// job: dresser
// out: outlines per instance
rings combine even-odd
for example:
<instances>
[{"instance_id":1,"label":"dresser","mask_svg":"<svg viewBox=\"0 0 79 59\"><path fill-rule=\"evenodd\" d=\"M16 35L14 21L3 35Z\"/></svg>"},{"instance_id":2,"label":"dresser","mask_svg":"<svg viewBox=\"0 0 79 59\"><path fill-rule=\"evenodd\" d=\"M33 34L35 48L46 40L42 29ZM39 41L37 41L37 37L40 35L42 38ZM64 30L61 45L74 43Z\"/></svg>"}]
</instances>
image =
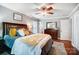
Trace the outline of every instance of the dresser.
<instances>
[{"instance_id":1,"label":"dresser","mask_svg":"<svg viewBox=\"0 0 79 59\"><path fill-rule=\"evenodd\" d=\"M48 28L44 30L45 35L46 34L49 34L52 38L53 40L57 40L58 38L58 30L52 29L53 28Z\"/></svg>"}]
</instances>

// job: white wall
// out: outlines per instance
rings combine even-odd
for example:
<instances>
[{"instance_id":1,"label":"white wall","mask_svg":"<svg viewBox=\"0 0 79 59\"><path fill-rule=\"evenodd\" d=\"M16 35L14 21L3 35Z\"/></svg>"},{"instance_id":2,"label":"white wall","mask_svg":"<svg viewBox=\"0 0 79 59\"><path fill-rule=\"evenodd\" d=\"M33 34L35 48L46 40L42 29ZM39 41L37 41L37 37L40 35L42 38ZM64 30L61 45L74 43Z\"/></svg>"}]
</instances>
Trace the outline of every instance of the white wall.
<instances>
[{"instance_id":1,"label":"white wall","mask_svg":"<svg viewBox=\"0 0 79 59\"><path fill-rule=\"evenodd\" d=\"M79 11L75 11L77 12L71 17L72 19L72 45L78 49L79 51Z\"/></svg>"},{"instance_id":2,"label":"white wall","mask_svg":"<svg viewBox=\"0 0 79 59\"><path fill-rule=\"evenodd\" d=\"M71 20L67 19L65 20L60 20L60 39L63 40L71 40L71 31L72 33L71 28Z\"/></svg>"},{"instance_id":3,"label":"white wall","mask_svg":"<svg viewBox=\"0 0 79 59\"><path fill-rule=\"evenodd\" d=\"M30 23L32 21L31 18L23 14L13 10L11 10L5 7L1 6L0 7L0 17L2 20L3 21L10 22L21 23L25 24L23 23L27 24L25 23L29 21ZM13 20L13 13L18 13L22 15L23 15L23 17L22 21Z\"/></svg>"}]
</instances>

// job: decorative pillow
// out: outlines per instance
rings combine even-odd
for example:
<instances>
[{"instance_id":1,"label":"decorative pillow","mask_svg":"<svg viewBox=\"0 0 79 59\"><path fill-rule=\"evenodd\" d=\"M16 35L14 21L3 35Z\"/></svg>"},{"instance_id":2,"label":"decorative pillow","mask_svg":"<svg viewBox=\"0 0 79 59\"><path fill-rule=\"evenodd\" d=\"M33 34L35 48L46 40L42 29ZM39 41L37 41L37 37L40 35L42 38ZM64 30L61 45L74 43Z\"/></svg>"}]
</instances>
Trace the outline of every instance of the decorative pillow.
<instances>
[{"instance_id":1,"label":"decorative pillow","mask_svg":"<svg viewBox=\"0 0 79 59\"><path fill-rule=\"evenodd\" d=\"M29 35L30 35L30 31L26 29L25 28L24 32L26 36Z\"/></svg>"},{"instance_id":2,"label":"decorative pillow","mask_svg":"<svg viewBox=\"0 0 79 59\"><path fill-rule=\"evenodd\" d=\"M25 36L24 29L22 28L18 30L17 31L18 36Z\"/></svg>"},{"instance_id":3,"label":"decorative pillow","mask_svg":"<svg viewBox=\"0 0 79 59\"><path fill-rule=\"evenodd\" d=\"M9 35L12 36L16 36L16 28L10 28Z\"/></svg>"}]
</instances>

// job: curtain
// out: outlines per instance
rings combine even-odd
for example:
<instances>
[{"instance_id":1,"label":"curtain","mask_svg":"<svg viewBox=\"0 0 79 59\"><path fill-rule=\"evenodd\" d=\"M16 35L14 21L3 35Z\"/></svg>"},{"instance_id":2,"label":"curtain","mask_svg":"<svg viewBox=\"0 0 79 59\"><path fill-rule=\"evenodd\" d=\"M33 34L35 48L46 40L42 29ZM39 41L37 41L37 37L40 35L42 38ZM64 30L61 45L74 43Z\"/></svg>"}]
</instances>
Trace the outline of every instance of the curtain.
<instances>
[{"instance_id":1,"label":"curtain","mask_svg":"<svg viewBox=\"0 0 79 59\"><path fill-rule=\"evenodd\" d=\"M35 35L35 33L39 33L39 21L33 21L32 24L32 31Z\"/></svg>"}]
</instances>

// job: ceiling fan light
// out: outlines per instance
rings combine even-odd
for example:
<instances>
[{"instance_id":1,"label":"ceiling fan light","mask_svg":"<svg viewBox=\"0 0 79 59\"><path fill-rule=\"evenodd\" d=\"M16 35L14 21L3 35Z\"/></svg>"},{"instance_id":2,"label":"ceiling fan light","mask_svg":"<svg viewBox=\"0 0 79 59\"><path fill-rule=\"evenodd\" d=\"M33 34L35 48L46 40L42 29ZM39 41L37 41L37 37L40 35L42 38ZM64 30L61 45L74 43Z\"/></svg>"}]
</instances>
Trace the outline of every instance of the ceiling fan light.
<instances>
[{"instance_id":1,"label":"ceiling fan light","mask_svg":"<svg viewBox=\"0 0 79 59\"><path fill-rule=\"evenodd\" d=\"M41 8L38 8L39 12L38 14L46 15L50 15L53 14L53 5L51 4L43 4L39 7Z\"/></svg>"},{"instance_id":2,"label":"ceiling fan light","mask_svg":"<svg viewBox=\"0 0 79 59\"><path fill-rule=\"evenodd\" d=\"M53 7L51 6L47 8L47 11L53 10Z\"/></svg>"},{"instance_id":3,"label":"ceiling fan light","mask_svg":"<svg viewBox=\"0 0 79 59\"><path fill-rule=\"evenodd\" d=\"M46 6L44 6L40 8L42 9L40 10L45 10L46 8Z\"/></svg>"}]
</instances>

